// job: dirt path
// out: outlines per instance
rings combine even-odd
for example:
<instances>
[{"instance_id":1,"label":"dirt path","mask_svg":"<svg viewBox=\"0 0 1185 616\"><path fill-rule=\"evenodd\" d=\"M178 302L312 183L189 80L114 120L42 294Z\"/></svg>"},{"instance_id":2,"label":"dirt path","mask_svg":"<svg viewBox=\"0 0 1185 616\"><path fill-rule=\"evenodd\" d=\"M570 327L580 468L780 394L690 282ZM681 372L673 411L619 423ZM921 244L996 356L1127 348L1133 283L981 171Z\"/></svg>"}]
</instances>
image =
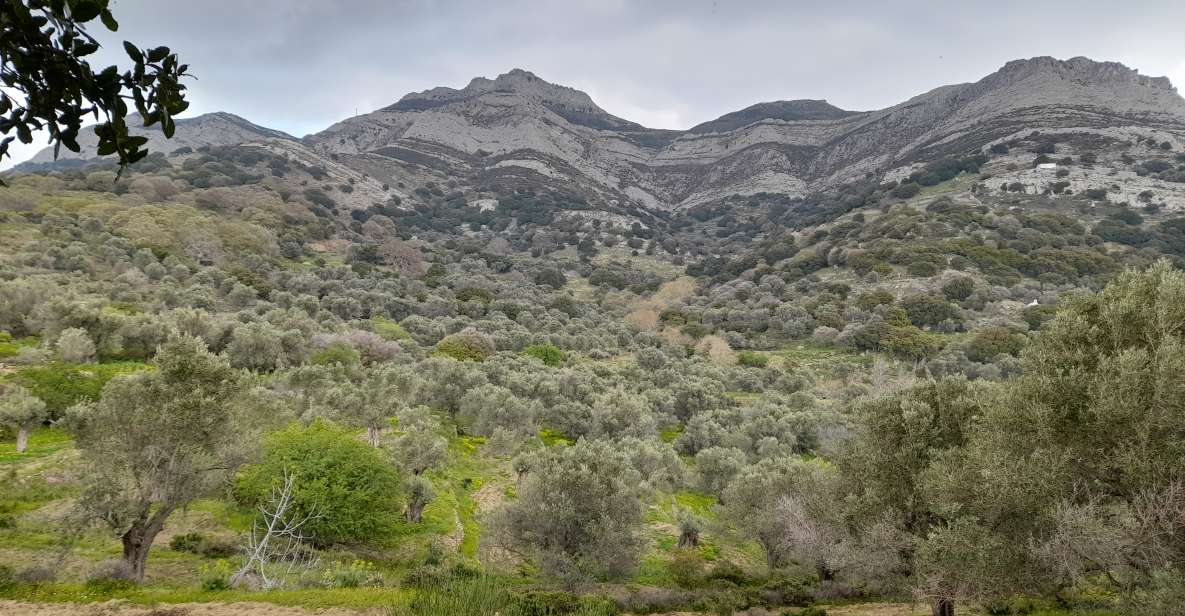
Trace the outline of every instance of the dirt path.
<instances>
[{"instance_id":1,"label":"dirt path","mask_svg":"<svg viewBox=\"0 0 1185 616\"><path fill-rule=\"evenodd\" d=\"M264 603L247 602L231 603L193 603L151 607L132 605L125 602L115 601L87 604L37 604L0 600L0 614L7 616L314 616L376 616L382 612L376 610L358 611L341 608L310 610Z\"/></svg>"}]
</instances>

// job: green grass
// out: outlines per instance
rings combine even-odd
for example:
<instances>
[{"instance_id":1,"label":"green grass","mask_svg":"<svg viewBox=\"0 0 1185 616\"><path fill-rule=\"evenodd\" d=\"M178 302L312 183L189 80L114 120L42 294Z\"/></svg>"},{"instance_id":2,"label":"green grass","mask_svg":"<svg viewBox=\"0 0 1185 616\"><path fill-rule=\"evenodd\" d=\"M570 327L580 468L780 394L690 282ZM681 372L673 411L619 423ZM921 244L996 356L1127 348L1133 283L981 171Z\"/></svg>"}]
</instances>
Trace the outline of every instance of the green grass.
<instances>
[{"instance_id":1,"label":"green grass","mask_svg":"<svg viewBox=\"0 0 1185 616\"><path fill-rule=\"evenodd\" d=\"M399 588L368 588L288 589L265 591L204 591L197 587L187 588L174 588L146 586L123 589L104 589L78 584L55 584L21 585L7 589L0 589L0 598L43 603L85 603L106 601L116 599L139 605L218 602L222 603L245 602L262 602L315 609L340 607L361 609L405 605L412 595L411 591Z\"/></svg>"},{"instance_id":2,"label":"green grass","mask_svg":"<svg viewBox=\"0 0 1185 616\"><path fill-rule=\"evenodd\" d=\"M674 494L674 499L679 506L689 510L699 516L709 519L713 519L715 515L712 508L718 501L713 495L701 492L690 490L682 490Z\"/></svg>"},{"instance_id":3,"label":"green grass","mask_svg":"<svg viewBox=\"0 0 1185 616\"><path fill-rule=\"evenodd\" d=\"M545 427L540 430L538 434L539 438L545 445L549 447L557 445L563 445L570 446L575 444L575 440L560 430Z\"/></svg>"},{"instance_id":4,"label":"green grass","mask_svg":"<svg viewBox=\"0 0 1185 616\"><path fill-rule=\"evenodd\" d=\"M0 466L18 464L50 456L73 447L73 437L66 432L56 428L48 427L35 430L30 434L27 451L17 454L15 441L0 442Z\"/></svg>"},{"instance_id":5,"label":"green grass","mask_svg":"<svg viewBox=\"0 0 1185 616\"><path fill-rule=\"evenodd\" d=\"M683 433L684 429L683 425L679 424L665 427L660 431L660 439L666 443L672 443Z\"/></svg>"},{"instance_id":6,"label":"green grass","mask_svg":"<svg viewBox=\"0 0 1185 616\"><path fill-rule=\"evenodd\" d=\"M855 366L867 366L872 364L874 356L870 354L833 346L827 346L805 341L768 353L772 356L780 358L787 368L807 368L815 370L826 369L832 369L839 364L847 364Z\"/></svg>"},{"instance_id":7,"label":"green grass","mask_svg":"<svg viewBox=\"0 0 1185 616\"><path fill-rule=\"evenodd\" d=\"M0 358L11 357L17 356L22 348L35 347L40 343L40 338L33 336L16 339L0 339Z\"/></svg>"}]
</instances>

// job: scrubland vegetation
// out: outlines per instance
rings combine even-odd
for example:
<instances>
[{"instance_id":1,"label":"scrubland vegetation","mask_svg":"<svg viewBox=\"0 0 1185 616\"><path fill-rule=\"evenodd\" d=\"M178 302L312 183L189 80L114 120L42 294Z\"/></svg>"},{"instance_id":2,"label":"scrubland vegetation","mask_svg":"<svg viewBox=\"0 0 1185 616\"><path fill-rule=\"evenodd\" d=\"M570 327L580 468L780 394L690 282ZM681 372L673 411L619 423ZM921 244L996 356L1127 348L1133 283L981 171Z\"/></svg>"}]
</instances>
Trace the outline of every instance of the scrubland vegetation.
<instances>
[{"instance_id":1,"label":"scrubland vegetation","mask_svg":"<svg viewBox=\"0 0 1185 616\"><path fill-rule=\"evenodd\" d=\"M1034 195L988 188L1000 161L986 155L933 163L898 185L853 185L841 193L798 202L772 195L736 198L627 225L572 215L590 207L577 197L442 179L365 210L339 207L326 173L262 148L234 147L151 155L120 177L97 165L10 176L0 194L0 424L0 598L46 603L124 598L136 603L259 601L310 607L376 608L393 614L860 613L863 608L955 614L1175 613L1185 596L1185 352L1185 276L1178 268L1180 219L1152 207L1091 201L1063 190ZM493 210L466 205L476 196L499 199Z\"/></svg>"}]
</instances>

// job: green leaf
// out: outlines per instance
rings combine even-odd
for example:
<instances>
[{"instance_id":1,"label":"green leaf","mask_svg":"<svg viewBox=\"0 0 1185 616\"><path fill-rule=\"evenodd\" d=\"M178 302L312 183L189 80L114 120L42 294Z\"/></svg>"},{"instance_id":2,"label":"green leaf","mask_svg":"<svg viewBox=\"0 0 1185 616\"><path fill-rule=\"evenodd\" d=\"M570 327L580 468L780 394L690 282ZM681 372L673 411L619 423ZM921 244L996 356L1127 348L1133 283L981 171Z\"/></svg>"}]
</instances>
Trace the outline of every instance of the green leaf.
<instances>
[{"instance_id":1,"label":"green leaf","mask_svg":"<svg viewBox=\"0 0 1185 616\"><path fill-rule=\"evenodd\" d=\"M162 130L166 138L172 138L175 132L175 123L173 119L169 116L165 116L162 125Z\"/></svg>"},{"instance_id":2,"label":"green leaf","mask_svg":"<svg viewBox=\"0 0 1185 616\"><path fill-rule=\"evenodd\" d=\"M71 16L76 23L84 23L92 20L99 16L106 10L105 3L98 0L73 0L70 4Z\"/></svg>"},{"instance_id":3,"label":"green leaf","mask_svg":"<svg viewBox=\"0 0 1185 616\"><path fill-rule=\"evenodd\" d=\"M104 9L100 14L101 21L108 30L113 32L118 30L118 24L110 10Z\"/></svg>"},{"instance_id":4,"label":"green leaf","mask_svg":"<svg viewBox=\"0 0 1185 616\"><path fill-rule=\"evenodd\" d=\"M141 51L133 44L128 41L123 42L125 50L131 59L137 63L143 63L144 57Z\"/></svg>"},{"instance_id":5,"label":"green leaf","mask_svg":"<svg viewBox=\"0 0 1185 616\"><path fill-rule=\"evenodd\" d=\"M147 57L149 62L159 62L163 60L168 56L170 51L168 47L164 46L161 46L148 51Z\"/></svg>"}]
</instances>

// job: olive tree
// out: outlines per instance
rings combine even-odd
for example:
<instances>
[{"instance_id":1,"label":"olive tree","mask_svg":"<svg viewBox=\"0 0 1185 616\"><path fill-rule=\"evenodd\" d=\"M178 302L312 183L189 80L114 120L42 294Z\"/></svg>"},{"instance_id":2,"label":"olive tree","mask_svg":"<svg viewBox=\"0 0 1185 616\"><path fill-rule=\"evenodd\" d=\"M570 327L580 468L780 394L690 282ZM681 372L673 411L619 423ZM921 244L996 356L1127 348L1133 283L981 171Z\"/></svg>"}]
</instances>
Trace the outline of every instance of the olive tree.
<instances>
[{"instance_id":1,"label":"olive tree","mask_svg":"<svg viewBox=\"0 0 1185 616\"><path fill-rule=\"evenodd\" d=\"M616 578L628 573L636 564L642 545L639 533L643 511L636 487L641 479L620 450L606 442L580 440L573 446L548 449L535 459L516 500L507 504L498 512L494 521L494 538L499 546L536 561L546 574L571 581L588 578Z\"/></svg>"},{"instance_id":2,"label":"olive tree","mask_svg":"<svg viewBox=\"0 0 1185 616\"><path fill-rule=\"evenodd\" d=\"M9 385L0 391L0 424L16 429L16 453L22 453L26 451L30 431L48 418L46 403L23 387L16 385Z\"/></svg>"},{"instance_id":3,"label":"olive tree","mask_svg":"<svg viewBox=\"0 0 1185 616\"><path fill-rule=\"evenodd\" d=\"M94 361L96 353L95 345L86 331L80 328L69 328L64 330L59 334L56 344L56 349L58 357L61 361L69 363L82 363Z\"/></svg>"},{"instance_id":4,"label":"olive tree","mask_svg":"<svg viewBox=\"0 0 1185 616\"><path fill-rule=\"evenodd\" d=\"M233 402L243 389L243 378L225 359L210 353L200 339L176 336L160 347L154 359L156 369L118 377L106 383L99 400L72 408L67 419L74 430L83 463L80 467L84 486L80 504L83 510L106 523L121 536L126 573L132 580L142 580L150 547L171 513L218 485L243 461L246 445L253 441Z\"/></svg>"},{"instance_id":5,"label":"olive tree","mask_svg":"<svg viewBox=\"0 0 1185 616\"><path fill-rule=\"evenodd\" d=\"M368 370L358 382L342 384L329 393L330 403L339 417L347 423L364 427L367 431L368 442L375 447L379 447L382 430L390 425L391 419L411 405L418 395L422 382L410 368L405 366L386 366Z\"/></svg>"},{"instance_id":6,"label":"olive tree","mask_svg":"<svg viewBox=\"0 0 1185 616\"><path fill-rule=\"evenodd\" d=\"M1023 590L1049 590L1087 578L1110 585L1121 597L1138 598L1185 568L1185 469L1180 463L1185 455L1185 274L1162 261L1144 272L1128 271L1118 276L1099 294L1071 299L1040 331L1022 355L1024 371L992 397L966 448L948 453L927 480L929 490L944 506L950 522L940 529L945 544L992 555L973 577L967 565L943 567L940 555L928 554L930 578L971 596L997 596ZM996 546L989 552L974 546Z\"/></svg>"},{"instance_id":7,"label":"olive tree","mask_svg":"<svg viewBox=\"0 0 1185 616\"><path fill-rule=\"evenodd\" d=\"M972 421L983 413L983 389L961 378L925 382L917 386L863 402L856 407L858 422L856 433L837 460L846 480L853 526L863 529L873 528L887 518L914 545L922 543L947 523L950 511L924 486L944 452L956 451L966 445ZM928 593L936 616L952 616L957 596L948 592ZM916 571L913 550L905 550L905 571L912 574Z\"/></svg>"},{"instance_id":8,"label":"olive tree","mask_svg":"<svg viewBox=\"0 0 1185 616\"><path fill-rule=\"evenodd\" d=\"M390 441L391 456L397 467L416 476L437 465L447 456L447 440L440 434L441 424L428 407L419 406L401 411L397 416L397 433Z\"/></svg>"}]
</instances>

